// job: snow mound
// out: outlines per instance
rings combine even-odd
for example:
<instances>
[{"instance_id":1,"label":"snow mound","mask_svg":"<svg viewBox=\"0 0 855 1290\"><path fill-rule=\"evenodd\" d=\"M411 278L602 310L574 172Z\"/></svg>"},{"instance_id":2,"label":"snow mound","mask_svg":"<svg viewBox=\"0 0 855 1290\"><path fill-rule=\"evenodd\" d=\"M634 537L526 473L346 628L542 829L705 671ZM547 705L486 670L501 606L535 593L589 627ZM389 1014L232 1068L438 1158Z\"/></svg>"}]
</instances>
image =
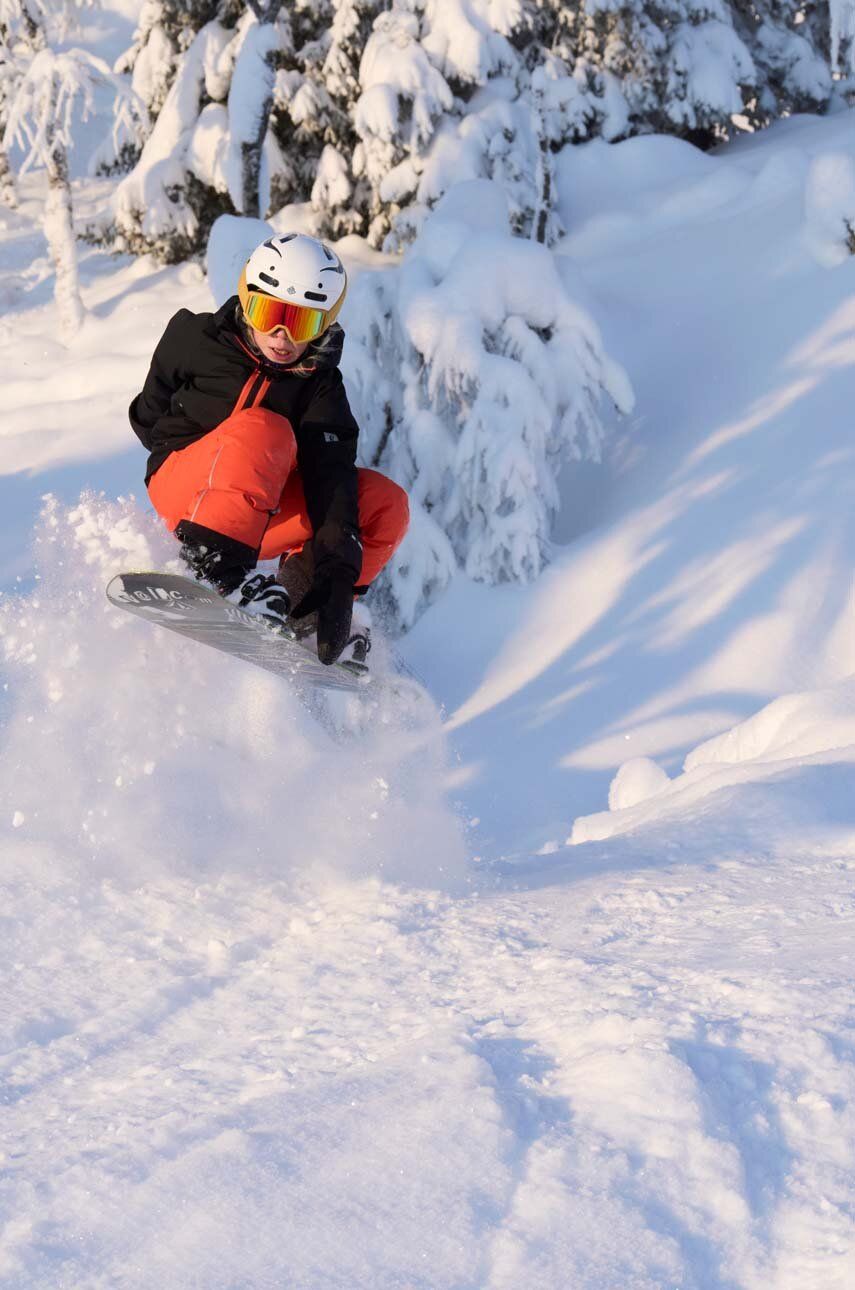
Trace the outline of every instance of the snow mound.
<instances>
[{"instance_id":1,"label":"snow mound","mask_svg":"<svg viewBox=\"0 0 855 1290\"><path fill-rule=\"evenodd\" d=\"M240 216L222 215L213 224L208 240L206 256L206 271L209 285L217 308L221 307L227 299L237 293L238 280L242 269L252 252L263 242L274 235L274 228L264 220Z\"/></svg>"},{"instance_id":2,"label":"snow mound","mask_svg":"<svg viewBox=\"0 0 855 1290\"><path fill-rule=\"evenodd\" d=\"M641 213L649 207L652 195L665 188L684 185L705 179L717 171L718 161L687 142L663 134L631 138L614 144L598 140L562 149L558 163L557 182L562 207L571 217L575 228L588 219L611 213Z\"/></svg>"},{"instance_id":3,"label":"snow mound","mask_svg":"<svg viewBox=\"0 0 855 1290\"><path fill-rule=\"evenodd\" d=\"M649 758L637 758L622 765L614 779L609 792L609 811L577 818L568 842L572 844L602 840L688 812L694 812L712 794L782 778L783 794L774 792L772 807L777 823L774 829L767 825L769 835L785 836L788 822L796 821L815 846L818 831L822 834L831 820L835 829L855 830L855 811L849 791L841 799L838 774L808 775L815 800L799 790L799 772L810 767L855 762L855 677L828 688L784 696L773 701L748 720L696 747L685 759L683 773L672 780ZM732 792L721 800L733 807Z\"/></svg>"},{"instance_id":4,"label":"snow mound","mask_svg":"<svg viewBox=\"0 0 855 1290\"><path fill-rule=\"evenodd\" d=\"M825 689L787 695L773 701L752 717L725 733L703 743L687 756L684 767L686 773L703 766L780 760L846 750L855 745L855 677Z\"/></svg>"},{"instance_id":5,"label":"snow mound","mask_svg":"<svg viewBox=\"0 0 855 1290\"><path fill-rule=\"evenodd\" d=\"M417 879L424 886L442 886L463 877L463 851L456 820L442 799L442 744L432 731L397 728L386 712L353 743L337 742L304 708L289 687L270 675L126 616L105 601L104 586L121 569L157 567L179 572L172 539L131 501L86 495L70 509L47 497L36 544L37 584L34 593L0 601L0 647L5 658L5 774L0 792L0 832L5 832L22 865L35 866L32 848L60 856L68 879L89 873L133 884L164 874L247 872L269 877L313 873Z\"/></svg>"},{"instance_id":6,"label":"snow mound","mask_svg":"<svg viewBox=\"0 0 855 1290\"><path fill-rule=\"evenodd\" d=\"M668 775L649 757L632 758L622 765L613 780L609 792L609 811L615 811L630 808L662 791L670 782Z\"/></svg>"}]
</instances>

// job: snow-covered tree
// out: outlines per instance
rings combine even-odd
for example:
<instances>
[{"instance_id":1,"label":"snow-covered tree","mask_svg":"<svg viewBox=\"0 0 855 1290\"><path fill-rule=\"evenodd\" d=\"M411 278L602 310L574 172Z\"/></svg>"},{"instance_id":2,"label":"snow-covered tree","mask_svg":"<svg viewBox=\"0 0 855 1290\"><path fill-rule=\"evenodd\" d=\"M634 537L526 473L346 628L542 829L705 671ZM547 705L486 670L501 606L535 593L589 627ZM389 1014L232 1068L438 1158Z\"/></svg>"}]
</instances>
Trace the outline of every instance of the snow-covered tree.
<instances>
[{"instance_id":1,"label":"snow-covered tree","mask_svg":"<svg viewBox=\"0 0 855 1290\"><path fill-rule=\"evenodd\" d=\"M827 104L831 88L827 6L817 0L636 0L604 5L597 0L587 0L579 7L552 6L556 16L553 46L577 80L587 77L589 103L598 118L602 110L610 120L596 121L595 131L616 139L615 127L624 113L623 135L653 130L681 135L702 145L720 140L739 128L736 121L755 128L790 110L820 110Z\"/></svg>"},{"instance_id":2,"label":"snow-covered tree","mask_svg":"<svg viewBox=\"0 0 855 1290\"><path fill-rule=\"evenodd\" d=\"M138 21L131 45L117 60L113 71L131 76L133 90L146 106L150 122L155 123L182 64L182 58L202 28L214 21L231 31L247 9L255 9L258 20L262 24L275 18L270 0L230 0L142 0ZM131 169L138 158L140 148L123 142L117 150L105 149L100 159L104 169Z\"/></svg>"},{"instance_id":3,"label":"snow-covered tree","mask_svg":"<svg viewBox=\"0 0 855 1290\"><path fill-rule=\"evenodd\" d=\"M284 24L277 28L276 21L283 0L246 0L256 21L248 24L236 53L228 99L228 180L230 197L239 213L258 218L267 211L269 195L269 174L263 175L263 148L267 134L273 97L274 59L279 48L290 41Z\"/></svg>"},{"instance_id":4,"label":"snow-covered tree","mask_svg":"<svg viewBox=\"0 0 855 1290\"><path fill-rule=\"evenodd\" d=\"M820 110L828 101L832 86L829 52L828 18L825 7L799 0L731 0L734 25L754 61L755 74L751 90L746 93L742 114L751 128L761 128L785 113Z\"/></svg>"},{"instance_id":5,"label":"snow-covered tree","mask_svg":"<svg viewBox=\"0 0 855 1290\"><path fill-rule=\"evenodd\" d=\"M51 40L67 36L75 8L85 7L84 3L65 2L49 6L41 0L0 0L0 28L4 57L3 104L5 119L2 140L2 154L7 160L9 148L15 144L25 153L21 171L41 167L47 171L48 187L43 224L55 269L55 289L61 333L70 339L84 317L78 279L76 246L68 158L75 118L91 114L96 85L110 85L120 105L117 121L140 117L132 95L104 62L82 49L55 50Z\"/></svg>"},{"instance_id":6,"label":"snow-covered tree","mask_svg":"<svg viewBox=\"0 0 855 1290\"><path fill-rule=\"evenodd\" d=\"M79 114L85 119L92 111L96 84L112 83L117 94L127 96L103 61L80 49L71 49L57 53L46 44L37 50L23 74L9 107L4 146L15 143L26 152L22 170L43 166L47 173L48 189L44 218L44 227L55 269L55 290L61 330L66 339L72 336L82 321L83 311L78 282L76 243L68 165L74 119Z\"/></svg>"},{"instance_id":7,"label":"snow-covered tree","mask_svg":"<svg viewBox=\"0 0 855 1290\"><path fill-rule=\"evenodd\" d=\"M29 61L47 43L43 25L45 15L43 5L37 0L0 0L0 140L4 140L9 118L10 105L14 100ZM12 170L5 141L0 141L0 201L13 208L17 206L17 194Z\"/></svg>"},{"instance_id":8,"label":"snow-covered tree","mask_svg":"<svg viewBox=\"0 0 855 1290\"><path fill-rule=\"evenodd\" d=\"M135 167L119 186L115 196L115 216L120 246L141 253L151 250L167 263L193 255L199 222L188 198L187 160L197 128L201 143L210 145L199 149L208 158L219 143L223 128L217 129L224 109L201 110L202 98L226 98L228 78L218 73L218 61L229 42L229 33L216 19L202 27L180 59L176 75Z\"/></svg>"},{"instance_id":9,"label":"snow-covered tree","mask_svg":"<svg viewBox=\"0 0 855 1290\"><path fill-rule=\"evenodd\" d=\"M591 0L570 7L555 0L509 0L503 5L423 2L420 7L419 45L455 92L454 107L436 125L426 146L414 151L405 167L382 181L385 195L396 179L395 198L408 209L393 222L398 234L411 235L426 211L456 178L482 176L498 180L508 193L514 229L548 242L561 232L551 200L551 157L559 147L599 135L611 141L650 130L677 134L703 146L719 141L745 124L755 128L790 110L822 110L831 95L827 10L812 0Z\"/></svg>"},{"instance_id":10,"label":"snow-covered tree","mask_svg":"<svg viewBox=\"0 0 855 1290\"><path fill-rule=\"evenodd\" d=\"M116 60L113 71L121 75L130 75L133 92L145 106L147 123L155 122L164 103L182 51L198 27L216 14L219 0L198 0L195 4L185 0L143 0L131 47ZM137 160L147 131L141 137L133 135L127 136L118 127L104 142L93 159L93 169L105 173L130 170Z\"/></svg>"},{"instance_id":11,"label":"snow-covered tree","mask_svg":"<svg viewBox=\"0 0 855 1290\"><path fill-rule=\"evenodd\" d=\"M832 70L851 82L855 75L855 3L851 0L829 0L830 30L830 55Z\"/></svg>"},{"instance_id":12,"label":"snow-covered tree","mask_svg":"<svg viewBox=\"0 0 855 1290\"><path fill-rule=\"evenodd\" d=\"M350 335L359 347L350 376L363 417L364 459L390 473L407 487L419 516L413 541L404 546L384 585L401 625L408 626L451 573L449 552L470 577L493 582L534 579L549 557L551 525L559 504L556 480L560 464L570 458L599 458L604 435L602 399L629 411L633 399L625 374L605 354L595 322L566 292L552 254L543 246L509 235L506 198L497 184L481 180L454 186L428 218L397 272L360 277L349 319Z\"/></svg>"},{"instance_id":13,"label":"snow-covered tree","mask_svg":"<svg viewBox=\"0 0 855 1290\"><path fill-rule=\"evenodd\" d=\"M465 99L482 80L518 64L518 56L506 37L491 22L509 34L521 11L517 0L502 6L483 0L442 0L326 0L317 6L315 26L301 44L295 36L295 56L278 75L276 96L280 115L279 140L284 149L299 148L300 159L295 161L292 201L310 195L321 229L333 235L359 230L379 244L403 203L409 203L419 172L419 162L444 117L459 118Z\"/></svg>"},{"instance_id":14,"label":"snow-covered tree","mask_svg":"<svg viewBox=\"0 0 855 1290\"><path fill-rule=\"evenodd\" d=\"M513 231L551 244L562 229L554 206L553 169L554 146L549 131L543 80L532 85L527 77L528 93L520 94L514 81L498 77L474 95L462 116L447 115L439 125L425 155L415 158L407 171L399 174L413 185L409 204L398 214L393 214L390 247L409 240L433 205L451 185L465 179L488 178L500 184L507 197ZM403 203L407 190L402 184L398 191L398 201Z\"/></svg>"},{"instance_id":15,"label":"snow-covered tree","mask_svg":"<svg viewBox=\"0 0 855 1290\"><path fill-rule=\"evenodd\" d=\"M567 125L591 110L584 108L582 92L544 42L554 42L555 14L561 7L549 0L408 0L377 21L360 71L364 94L356 118L366 170L375 194L375 235L392 224L391 247L413 237L428 209L451 184L463 178L485 177L499 182L508 194L513 230L550 242L561 232L553 201L552 155L556 147L574 137ZM421 129L413 130L406 89L433 81L436 89L430 115L421 114ZM565 83L563 94L555 95L557 69Z\"/></svg>"},{"instance_id":16,"label":"snow-covered tree","mask_svg":"<svg viewBox=\"0 0 855 1290\"><path fill-rule=\"evenodd\" d=\"M353 172L366 180L369 190L369 237L376 242L389 227L390 216L413 191L416 159L424 152L442 115L452 109L454 100L451 88L422 43L419 17L400 0L395 0L391 11L378 15L361 59L359 73L361 92L355 106L354 124L360 141L353 156Z\"/></svg>"},{"instance_id":17,"label":"snow-covered tree","mask_svg":"<svg viewBox=\"0 0 855 1290\"><path fill-rule=\"evenodd\" d=\"M0 135L4 134L8 119L8 107L10 99L14 98L17 79L11 53L4 43L0 43ZM13 174L5 146L0 143L0 203L12 208L16 208L18 203Z\"/></svg>"},{"instance_id":18,"label":"snow-covered tree","mask_svg":"<svg viewBox=\"0 0 855 1290\"><path fill-rule=\"evenodd\" d=\"M307 201L315 179L318 161L327 140L346 130L347 122L334 119L334 106L323 84L322 67L333 15L332 0L294 0L288 9L291 37L290 48L280 51L274 85L271 130L283 160L274 179L272 198L275 205Z\"/></svg>"},{"instance_id":19,"label":"snow-covered tree","mask_svg":"<svg viewBox=\"0 0 855 1290\"><path fill-rule=\"evenodd\" d=\"M274 97L276 137L288 161L282 200L310 200L316 213L318 232L333 237L366 230L370 191L364 180L354 175L353 160L359 139L354 126L355 106L360 93L359 66L376 15L387 7L388 0L322 0L308 5L304 2L296 4L291 16L294 45L293 56L286 56L277 77Z\"/></svg>"},{"instance_id":20,"label":"snow-covered tree","mask_svg":"<svg viewBox=\"0 0 855 1290\"><path fill-rule=\"evenodd\" d=\"M225 5L222 14L201 26L177 61L174 78L136 165L116 190L115 217L120 244L137 251L152 251L164 261L177 261L197 251L214 219L222 212L236 212L254 216L269 210L271 172L283 163L268 129L275 73L274 59L291 46L290 26L281 11L281 0L253 0L232 26L233 6Z\"/></svg>"}]
</instances>

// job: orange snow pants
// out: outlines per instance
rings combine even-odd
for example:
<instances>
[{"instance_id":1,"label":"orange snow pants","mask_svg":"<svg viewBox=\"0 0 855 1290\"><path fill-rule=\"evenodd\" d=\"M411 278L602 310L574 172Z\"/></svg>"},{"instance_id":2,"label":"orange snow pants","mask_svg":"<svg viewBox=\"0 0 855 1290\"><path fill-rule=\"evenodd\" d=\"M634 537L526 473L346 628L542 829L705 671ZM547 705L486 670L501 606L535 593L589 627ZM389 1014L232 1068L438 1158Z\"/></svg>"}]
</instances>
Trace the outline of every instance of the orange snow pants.
<instances>
[{"instance_id":1,"label":"orange snow pants","mask_svg":"<svg viewBox=\"0 0 855 1290\"><path fill-rule=\"evenodd\" d=\"M259 550L259 559L265 560L300 550L313 534L300 475L296 468L297 444L290 422L279 414L257 407L234 412L212 431L185 448L172 452L151 478L147 487L152 504L172 532L182 520L191 521ZM358 511L364 558L358 584L369 585L393 554L407 532L409 513L407 494L401 487L377 471L358 468Z\"/></svg>"}]
</instances>

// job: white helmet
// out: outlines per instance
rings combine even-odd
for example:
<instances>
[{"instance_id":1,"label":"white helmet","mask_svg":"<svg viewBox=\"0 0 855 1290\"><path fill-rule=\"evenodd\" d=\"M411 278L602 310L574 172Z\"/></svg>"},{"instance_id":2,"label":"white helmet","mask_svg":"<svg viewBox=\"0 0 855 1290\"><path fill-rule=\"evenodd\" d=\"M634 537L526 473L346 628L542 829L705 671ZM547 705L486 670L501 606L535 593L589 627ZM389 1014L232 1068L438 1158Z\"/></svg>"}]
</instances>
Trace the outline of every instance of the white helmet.
<instances>
[{"instance_id":1,"label":"white helmet","mask_svg":"<svg viewBox=\"0 0 855 1290\"><path fill-rule=\"evenodd\" d=\"M326 330L338 315L346 293L347 279L343 264L334 251L321 241L308 235L291 233L270 238L253 251L240 276L238 292L245 315L253 292L324 314L322 330Z\"/></svg>"}]
</instances>

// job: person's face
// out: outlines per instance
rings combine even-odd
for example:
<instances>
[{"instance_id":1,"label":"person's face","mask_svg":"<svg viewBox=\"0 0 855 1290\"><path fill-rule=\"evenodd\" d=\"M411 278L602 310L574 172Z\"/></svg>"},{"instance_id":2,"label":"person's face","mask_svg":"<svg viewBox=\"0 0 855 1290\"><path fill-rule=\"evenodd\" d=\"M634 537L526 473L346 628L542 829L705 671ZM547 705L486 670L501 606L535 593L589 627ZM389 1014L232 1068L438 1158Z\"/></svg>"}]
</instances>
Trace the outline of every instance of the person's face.
<instances>
[{"instance_id":1,"label":"person's face","mask_svg":"<svg viewBox=\"0 0 855 1290\"><path fill-rule=\"evenodd\" d=\"M290 340L286 332L282 328L271 333L263 333L253 328L252 333L255 344L264 356L275 363L285 364L297 361L305 352L308 347L309 341L297 344Z\"/></svg>"}]
</instances>

